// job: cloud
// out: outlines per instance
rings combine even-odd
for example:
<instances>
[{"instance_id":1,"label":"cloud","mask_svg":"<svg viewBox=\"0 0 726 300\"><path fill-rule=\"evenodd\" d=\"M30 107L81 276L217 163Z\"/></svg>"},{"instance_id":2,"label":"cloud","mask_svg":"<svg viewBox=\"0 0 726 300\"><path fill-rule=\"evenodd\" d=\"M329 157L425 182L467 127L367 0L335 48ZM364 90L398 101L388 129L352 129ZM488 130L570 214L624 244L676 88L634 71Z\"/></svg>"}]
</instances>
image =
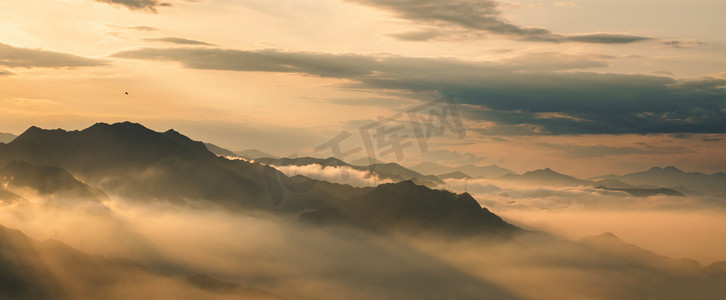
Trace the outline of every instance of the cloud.
<instances>
[{"instance_id":1,"label":"cloud","mask_svg":"<svg viewBox=\"0 0 726 300\"><path fill-rule=\"evenodd\" d=\"M599 68L610 66L606 59L613 59L613 56L601 55L572 54L552 52L534 52L521 55L502 61L514 66L521 70L555 70L576 69Z\"/></svg>"},{"instance_id":2,"label":"cloud","mask_svg":"<svg viewBox=\"0 0 726 300\"><path fill-rule=\"evenodd\" d=\"M534 113L534 117L538 119L563 119L570 120L578 122L587 122L588 120L573 116L558 112L542 112L540 113Z\"/></svg>"},{"instance_id":3,"label":"cloud","mask_svg":"<svg viewBox=\"0 0 726 300\"><path fill-rule=\"evenodd\" d=\"M0 69L0 76L7 76L15 74L11 72L6 70Z\"/></svg>"},{"instance_id":4,"label":"cloud","mask_svg":"<svg viewBox=\"0 0 726 300\"><path fill-rule=\"evenodd\" d=\"M685 40L670 40L664 41L660 44L665 47L676 48L691 48L705 45L706 43L702 41L694 40L687 40L683 39Z\"/></svg>"},{"instance_id":5,"label":"cloud","mask_svg":"<svg viewBox=\"0 0 726 300\"><path fill-rule=\"evenodd\" d=\"M167 7L172 5L170 3L160 2L156 0L95 0L93 1L123 6L131 10L145 11L153 13L157 12L156 7Z\"/></svg>"},{"instance_id":6,"label":"cloud","mask_svg":"<svg viewBox=\"0 0 726 300\"><path fill-rule=\"evenodd\" d=\"M70 54L39 49L22 48L0 43L0 66L13 68L17 67L28 68L44 67L51 68L62 68L85 67L106 65L107 63L102 60L87 58Z\"/></svg>"},{"instance_id":7,"label":"cloud","mask_svg":"<svg viewBox=\"0 0 726 300\"><path fill-rule=\"evenodd\" d=\"M167 43L183 45L204 45L211 46L212 44L200 41L181 38L173 37L165 37L161 38L147 38L143 40L149 41Z\"/></svg>"},{"instance_id":8,"label":"cloud","mask_svg":"<svg viewBox=\"0 0 726 300\"><path fill-rule=\"evenodd\" d=\"M155 27L147 26L132 26L126 28L140 31L158 31L159 29Z\"/></svg>"},{"instance_id":9,"label":"cloud","mask_svg":"<svg viewBox=\"0 0 726 300\"><path fill-rule=\"evenodd\" d=\"M392 183L393 181L389 179L380 179L379 176L368 171L362 171L351 168L347 166L334 167L330 166L322 166L318 164L309 164L311 165L299 166L295 165L281 166L271 166L290 177L300 175L315 179L322 180L334 183L345 184L357 187L367 187L376 184Z\"/></svg>"},{"instance_id":10,"label":"cloud","mask_svg":"<svg viewBox=\"0 0 726 300\"><path fill-rule=\"evenodd\" d=\"M630 147L617 147L601 145L573 145L551 144L539 144L543 146L563 151L563 156L570 158L591 158L609 156L616 156L636 154L651 154L653 150ZM680 151L686 151L686 149L681 149Z\"/></svg>"},{"instance_id":11,"label":"cloud","mask_svg":"<svg viewBox=\"0 0 726 300\"><path fill-rule=\"evenodd\" d=\"M498 1L489 0L478 1L462 0L440 0L428 1L424 4L416 0L401 0L397 1L377 0L348 0L348 1L385 10L393 13L396 17L412 21L421 25L439 28L451 33L453 29L463 29L473 31L479 31L503 36L514 39L555 43L570 42L610 44L632 43L649 40L652 38L628 35L600 33L568 36L554 33L547 29L543 28L522 27L502 19ZM393 34L388 35L396 38L411 41L417 40L421 41L444 35L423 34L424 31Z\"/></svg>"},{"instance_id":12,"label":"cloud","mask_svg":"<svg viewBox=\"0 0 726 300\"><path fill-rule=\"evenodd\" d=\"M551 53L527 54L500 62L469 61L441 58L419 58L385 55L334 54L308 52L289 52L274 50L242 50L187 48L143 48L115 53L112 57L177 62L188 68L220 70L295 73L324 77L346 79L342 87L359 89L408 91L414 93L433 92L452 96L459 103L487 109L463 111L468 119L492 121L497 126L475 129L484 134L538 134L663 133L689 132L694 133L726 133L726 91L723 79L709 77L684 81L661 76L583 72L559 72L565 70L605 65L607 56L595 55L570 55Z\"/></svg>"},{"instance_id":13,"label":"cloud","mask_svg":"<svg viewBox=\"0 0 726 300\"><path fill-rule=\"evenodd\" d=\"M431 30L421 30L417 31L411 31L396 33L386 34L389 36L399 40L410 41L425 41L433 39L441 35L439 32Z\"/></svg>"},{"instance_id":14,"label":"cloud","mask_svg":"<svg viewBox=\"0 0 726 300\"><path fill-rule=\"evenodd\" d=\"M460 165L475 164L480 162L484 160L485 158L472 153L464 152L452 151L444 149L437 149L435 150L429 150L421 154L421 157L425 160L430 161L441 162L452 165Z\"/></svg>"},{"instance_id":15,"label":"cloud","mask_svg":"<svg viewBox=\"0 0 726 300\"><path fill-rule=\"evenodd\" d=\"M596 33L591 34L587 34L566 36L562 40L567 41L587 43L610 44L626 44L643 41L652 40L652 38L647 37L630 35L620 34Z\"/></svg>"},{"instance_id":16,"label":"cloud","mask_svg":"<svg viewBox=\"0 0 726 300\"><path fill-rule=\"evenodd\" d=\"M256 71L271 72L304 73L324 77L334 77L338 78L362 76L370 75L375 70L371 67L389 59L362 55L348 54L331 55L331 54L307 52L285 52L274 50L258 50L254 51L215 49L169 48L165 49L153 48L143 48L143 49L124 51L113 54L112 57L181 62L187 68L239 71Z\"/></svg>"}]
</instances>

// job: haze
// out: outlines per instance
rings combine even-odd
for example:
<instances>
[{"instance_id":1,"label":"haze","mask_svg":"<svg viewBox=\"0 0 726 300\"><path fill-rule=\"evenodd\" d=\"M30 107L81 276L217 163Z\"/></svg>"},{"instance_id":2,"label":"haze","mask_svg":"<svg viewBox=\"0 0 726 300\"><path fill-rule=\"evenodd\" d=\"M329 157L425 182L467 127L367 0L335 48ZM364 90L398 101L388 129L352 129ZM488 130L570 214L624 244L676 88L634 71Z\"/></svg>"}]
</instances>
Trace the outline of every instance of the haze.
<instances>
[{"instance_id":1,"label":"haze","mask_svg":"<svg viewBox=\"0 0 726 300\"><path fill-rule=\"evenodd\" d=\"M664 1L337 0L38 0L0 2L0 270L0 298L92 298L285 299L713 299L726 293L726 64L726 2L720 0Z\"/></svg>"}]
</instances>

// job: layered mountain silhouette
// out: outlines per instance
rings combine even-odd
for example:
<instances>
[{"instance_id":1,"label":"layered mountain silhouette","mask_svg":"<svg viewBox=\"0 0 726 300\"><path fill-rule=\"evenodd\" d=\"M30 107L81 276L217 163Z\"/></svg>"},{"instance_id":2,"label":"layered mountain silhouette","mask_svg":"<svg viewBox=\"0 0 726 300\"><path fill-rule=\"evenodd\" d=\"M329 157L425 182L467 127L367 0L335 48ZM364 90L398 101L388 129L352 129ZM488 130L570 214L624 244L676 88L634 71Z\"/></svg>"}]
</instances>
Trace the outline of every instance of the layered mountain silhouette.
<instances>
[{"instance_id":1,"label":"layered mountain silhouette","mask_svg":"<svg viewBox=\"0 0 726 300\"><path fill-rule=\"evenodd\" d=\"M461 172L475 178L494 178L509 174L518 174L515 172L495 165L485 166L476 166L471 164L454 167L448 167L432 162L424 162L411 167L411 169L424 174L444 174L457 172Z\"/></svg>"},{"instance_id":2,"label":"layered mountain silhouette","mask_svg":"<svg viewBox=\"0 0 726 300\"><path fill-rule=\"evenodd\" d=\"M15 139L17 136L12 134L0 132L0 143L8 143Z\"/></svg>"},{"instance_id":3,"label":"layered mountain silhouette","mask_svg":"<svg viewBox=\"0 0 726 300\"><path fill-rule=\"evenodd\" d=\"M707 174L696 172L685 172L673 166L669 166L664 168L658 167L654 167L646 171L632 173L620 176L618 175L607 175L597 177L593 179L616 179L634 185L651 185L665 187L682 190L687 194L691 193L695 194L699 192L718 195L726 194L726 174L720 172L712 174Z\"/></svg>"},{"instance_id":4,"label":"layered mountain silhouette","mask_svg":"<svg viewBox=\"0 0 726 300\"><path fill-rule=\"evenodd\" d=\"M624 192L636 197L645 197L661 195L670 196L684 197L685 194L677 190L666 188L662 188L655 186L634 186L617 179L583 180L572 176L559 173L548 168L526 172L520 175L509 174L493 179L495 181L529 185L532 186L545 186L566 187L587 186L605 190L618 191Z\"/></svg>"},{"instance_id":5,"label":"layered mountain silhouette","mask_svg":"<svg viewBox=\"0 0 726 300\"><path fill-rule=\"evenodd\" d=\"M278 158L278 156L274 155L261 151L257 149L246 149L244 150L238 151L234 151L237 155L244 158L249 160L253 160L261 158Z\"/></svg>"},{"instance_id":6,"label":"layered mountain silhouette","mask_svg":"<svg viewBox=\"0 0 726 300\"><path fill-rule=\"evenodd\" d=\"M230 157L236 157L240 156L238 154L226 149L220 147L210 143L205 143L206 148L211 152L217 155L225 156Z\"/></svg>"},{"instance_id":7,"label":"layered mountain silhouette","mask_svg":"<svg viewBox=\"0 0 726 300\"><path fill-rule=\"evenodd\" d=\"M189 298L204 299L229 298L216 296L220 293L238 299L281 299L282 297L258 289L246 288L230 283L225 283L231 288L224 290L219 289L220 281L208 276L198 275L185 280L153 272L137 262L121 258L111 258L83 253L57 240L35 241L19 231L0 226L0 299L116 299L141 298L173 299L183 296Z\"/></svg>"},{"instance_id":8,"label":"layered mountain silhouette","mask_svg":"<svg viewBox=\"0 0 726 300\"><path fill-rule=\"evenodd\" d=\"M422 229L426 232L456 233L464 235L495 234L510 234L518 229L483 207L467 193L457 194L442 190L432 190L424 186L414 184L411 180L397 183L382 184L370 192L339 202L333 203L328 207L307 213L302 216L311 222L333 224L340 223L347 224L352 223L364 228L379 230L393 227L400 230L415 229ZM421 224L420 219L426 219L427 223ZM499 228L495 232L490 228ZM391 199L401 199L398 201L391 201Z\"/></svg>"},{"instance_id":9,"label":"layered mountain silhouette","mask_svg":"<svg viewBox=\"0 0 726 300\"><path fill-rule=\"evenodd\" d=\"M554 171L548 168L526 172L526 173L520 175L512 174L507 174L496 178L496 180L514 182L535 185L564 186L592 185L592 182L576 178L573 176L565 175Z\"/></svg>"},{"instance_id":10,"label":"layered mountain silhouette","mask_svg":"<svg viewBox=\"0 0 726 300\"><path fill-rule=\"evenodd\" d=\"M472 177L467 174L460 171L456 171L454 172L453 172L445 174L435 175L439 178L443 180L448 179L471 179Z\"/></svg>"},{"instance_id":11,"label":"layered mountain silhouette","mask_svg":"<svg viewBox=\"0 0 726 300\"><path fill-rule=\"evenodd\" d=\"M109 198L103 191L80 182L65 170L57 167L47 166L37 166L21 161L12 161L2 168L0 168L0 183L7 189L26 198L37 196L44 197L52 205L65 205L86 202L99 204Z\"/></svg>"},{"instance_id":12,"label":"layered mountain silhouette","mask_svg":"<svg viewBox=\"0 0 726 300\"><path fill-rule=\"evenodd\" d=\"M482 208L471 198L464 210L459 202L458 196L407 183L369 188L361 188L315 180L298 176L291 178L272 168L261 164L222 158L207 150L205 143L193 141L173 130L161 133L150 130L139 124L126 122L114 124L98 123L82 131L44 130L33 126L9 144L0 144L0 165L20 166L37 171L33 166L51 166L55 168L40 167L42 172L62 177L62 170L68 170L67 183L74 177L85 184L99 188L111 195L137 201L164 201L188 206L203 201L232 210L261 210L285 212L315 212L347 221L351 225L376 228L382 230L392 230L401 223L391 216L407 215L407 226L414 224L423 229L435 228L444 229L457 227L458 217L480 219L466 224L476 227L474 231L510 232L515 228ZM384 174L406 177L419 174L392 163L374 167ZM419 206L424 199L435 202L440 210L452 214L446 218L440 218ZM368 214L351 217L351 207L367 209ZM327 164L345 164L330 159ZM300 163L306 159L296 159Z\"/></svg>"},{"instance_id":13,"label":"layered mountain silhouette","mask_svg":"<svg viewBox=\"0 0 726 300\"><path fill-rule=\"evenodd\" d=\"M268 158L259 158L254 161L256 162L269 165L282 166L287 166L291 165L302 166L316 164L326 167L349 167L356 170L374 173L381 179L388 179L395 182L410 180L417 184L419 184L434 188L446 184L439 178L432 175L425 175L406 168L396 163L380 163L364 166L358 166L347 163L339 159L332 157L324 159L308 157L301 158L282 158L278 159Z\"/></svg>"}]
</instances>

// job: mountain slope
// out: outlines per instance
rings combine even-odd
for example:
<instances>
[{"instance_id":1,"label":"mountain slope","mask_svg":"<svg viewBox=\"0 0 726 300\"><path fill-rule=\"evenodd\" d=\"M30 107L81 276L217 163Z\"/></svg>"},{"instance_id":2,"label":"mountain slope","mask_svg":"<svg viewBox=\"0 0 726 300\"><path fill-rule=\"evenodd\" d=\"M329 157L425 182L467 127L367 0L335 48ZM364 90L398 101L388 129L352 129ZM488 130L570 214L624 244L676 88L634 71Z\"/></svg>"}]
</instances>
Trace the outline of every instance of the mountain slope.
<instances>
[{"instance_id":1,"label":"mountain slope","mask_svg":"<svg viewBox=\"0 0 726 300\"><path fill-rule=\"evenodd\" d=\"M233 157L235 157L239 156L239 155L229 150L220 147L210 143L205 143L205 147L211 152L217 155Z\"/></svg>"},{"instance_id":2,"label":"mountain slope","mask_svg":"<svg viewBox=\"0 0 726 300\"><path fill-rule=\"evenodd\" d=\"M562 174L554 171L548 168L546 168L527 172L521 175L507 174L494 179L498 181L502 181L525 184L536 185L561 186L574 186L587 185L589 186L595 183L591 181L578 179L572 176Z\"/></svg>"},{"instance_id":3,"label":"mountain slope","mask_svg":"<svg viewBox=\"0 0 726 300\"><path fill-rule=\"evenodd\" d=\"M82 203L86 202L99 204L103 201L107 200L108 196L101 190L87 185L79 181L66 171L58 167L44 166L36 166L20 161L12 161L2 168L0 168L0 183L9 190L14 192L27 198L33 196L46 197L55 204L59 204ZM23 191L29 191L34 195L25 195Z\"/></svg>"},{"instance_id":4,"label":"mountain slope","mask_svg":"<svg viewBox=\"0 0 726 300\"><path fill-rule=\"evenodd\" d=\"M433 162L424 162L411 167L411 169L423 174L444 174L458 172L464 173L474 178L494 178L509 174L517 174L514 172L496 165L484 166L477 166L469 164L456 167L446 167Z\"/></svg>"},{"instance_id":5,"label":"mountain slope","mask_svg":"<svg viewBox=\"0 0 726 300\"><path fill-rule=\"evenodd\" d=\"M12 135L14 134L4 133L0 132L0 143L8 143L10 142L18 136Z\"/></svg>"},{"instance_id":6,"label":"mountain slope","mask_svg":"<svg viewBox=\"0 0 726 300\"><path fill-rule=\"evenodd\" d=\"M247 150L235 151L233 152L238 156L242 157L249 160L253 160L261 158L278 158L278 156L266 153L257 149L245 149Z\"/></svg>"},{"instance_id":7,"label":"mountain slope","mask_svg":"<svg viewBox=\"0 0 726 300\"><path fill-rule=\"evenodd\" d=\"M380 179L388 179L395 182L399 182L407 180L411 180L417 184L425 185L429 187L435 187L445 184L438 177L431 175L424 175L406 168L396 163L382 163L365 166L360 166L352 165L333 157L324 159L309 157L303 157L299 158L282 158L278 159L266 158L261 158L254 161L259 163L278 166L287 166L291 165L302 166L313 164L317 164L326 167L338 167L345 166L359 171L376 173Z\"/></svg>"},{"instance_id":8,"label":"mountain slope","mask_svg":"<svg viewBox=\"0 0 726 300\"><path fill-rule=\"evenodd\" d=\"M264 291L236 286L222 295L213 290L205 289L198 280L185 281L152 272L139 263L121 258L110 258L83 253L59 241L51 240L40 242L30 239L21 232L0 225L0 299L186 299L280 299L280 297ZM210 277L203 276L208 281L218 281Z\"/></svg>"},{"instance_id":9,"label":"mountain slope","mask_svg":"<svg viewBox=\"0 0 726 300\"><path fill-rule=\"evenodd\" d=\"M468 194L456 194L441 190L432 190L424 186L417 185L410 181L404 181L399 183L383 184L378 186L370 192L338 203L333 203L328 207L307 213L302 217L311 222L332 224L341 223L351 223L356 224L360 227L375 230L388 230L392 229L433 233L453 233L461 235L476 235L485 234L510 235L520 229L505 222L499 217L482 207Z\"/></svg>"}]
</instances>

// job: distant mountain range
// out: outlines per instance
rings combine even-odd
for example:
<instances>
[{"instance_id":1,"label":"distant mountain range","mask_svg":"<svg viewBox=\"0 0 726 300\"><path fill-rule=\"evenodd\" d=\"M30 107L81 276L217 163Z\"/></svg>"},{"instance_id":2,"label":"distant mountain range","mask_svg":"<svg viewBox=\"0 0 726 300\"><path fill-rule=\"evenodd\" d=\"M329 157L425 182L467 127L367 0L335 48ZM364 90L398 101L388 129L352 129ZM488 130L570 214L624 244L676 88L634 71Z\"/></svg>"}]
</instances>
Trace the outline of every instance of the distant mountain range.
<instances>
[{"instance_id":1,"label":"distant mountain range","mask_svg":"<svg viewBox=\"0 0 726 300\"><path fill-rule=\"evenodd\" d=\"M218 146L210 143L205 143L206 148L211 152L217 155L228 157L240 157L247 160L252 160L260 158L276 158L278 157L261 151L256 149L249 149L238 151L232 151Z\"/></svg>"},{"instance_id":2,"label":"distant mountain range","mask_svg":"<svg viewBox=\"0 0 726 300\"><path fill-rule=\"evenodd\" d=\"M491 180L496 181L536 186L558 186L560 187L589 186L605 190L621 191L637 197L646 197L660 195L685 197L683 193L673 189L650 186L634 186L622 181L615 179L585 180L577 178L573 176L565 175L546 168L527 172L521 175L508 174Z\"/></svg>"},{"instance_id":3,"label":"distant mountain range","mask_svg":"<svg viewBox=\"0 0 726 300\"><path fill-rule=\"evenodd\" d=\"M271 164L280 166L318 164L324 166L346 166L363 171L374 170L383 179L389 179L395 182L407 180L433 188L442 186L443 180L452 179L466 179L485 178L497 181L514 182L536 186L590 186L606 190L621 191L637 197L646 197L659 195L676 196L695 196L704 195L703 191L713 194L719 194L726 193L726 175L722 173L717 173L710 175L699 173L685 173L674 167L661 168L655 167L648 171L630 174L622 176L610 175L601 176L588 179L582 179L556 172L548 168L526 172L520 175L512 171L495 165L485 166L464 165L457 167L448 167L432 162L421 163L409 169L394 163L383 163L378 160L374 165L367 165L371 160L364 158L356 160L360 165L352 163L347 163L335 158L329 158L325 159L308 157L298 158L279 158L257 157L258 162L265 164ZM207 143L207 148L219 155L230 155L230 151ZM448 173L436 173L442 171L448 171Z\"/></svg>"},{"instance_id":4,"label":"distant mountain range","mask_svg":"<svg viewBox=\"0 0 726 300\"><path fill-rule=\"evenodd\" d=\"M249 160L253 160L261 158L278 158L278 156L266 153L257 149L245 149L247 150L235 151L234 152L234 153L241 157L242 157Z\"/></svg>"},{"instance_id":5,"label":"distant mountain range","mask_svg":"<svg viewBox=\"0 0 726 300\"><path fill-rule=\"evenodd\" d=\"M8 143L10 142L17 137L16 135L5 133L0 132L0 143Z\"/></svg>"},{"instance_id":6,"label":"distant mountain range","mask_svg":"<svg viewBox=\"0 0 726 300\"><path fill-rule=\"evenodd\" d=\"M457 171L453 172L445 174L435 175L439 178L443 180L450 179L471 179L472 177L460 171Z\"/></svg>"},{"instance_id":7,"label":"distant mountain range","mask_svg":"<svg viewBox=\"0 0 726 300\"><path fill-rule=\"evenodd\" d=\"M210 143L205 143L206 148L211 152L217 155L219 155L229 157L235 157L239 156L238 154L229 150L220 147Z\"/></svg>"},{"instance_id":8,"label":"distant mountain range","mask_svg":"<svg viewBox=\"0 0 726 300\"><path fill-rule=\"evenodd\" d=\"M424 162L411 167L412 170L425 174L446 174L458 172L463 173L472 178L494 178L509 174L518 174L515 172L495 165L485 166L477 166L469 164L456 167L448 167L432 162Z\"/></svg>"},{"instance_id":9,"label":"distant mountain range","mask_svg":"<svg viewBox=\"0 0 726 300\"><path fill-rule=\"evenodd\" d=\"M707 174L696 172L685 172L673 166L669 166L664 168L658 167L654 167L646 171L639 172L623 175L606 175L593 178L594 179L615 179L635 185L649 185L673 188L674 189L683 189L684 191L699 192L720 195L726 194L726 174L720 172L712 174Z\"/></svg>"},{"instance_id":10,"label":"distant mountain range","mask_svg":"<svg viewBox=\"0 0 726 300\"><path fill-rule=\"evenodd\" d=\"M468 232L510 233L519 230L478 205L461 206L455 199L469 199L468 195L433 190L407 181L373 188L361 188L309 179L299 176L291 178L272 168L261 164L222 158L209 151L204 143L191 140L173 129L162 133L153 131L139 124L125 122L114 124L99 123L81 131L48 130L32 127L8 144L0 144L0 165L9 170L17 168L35 170L34 166L49 166L53 169L41 168L43 172L64 179L69 185L57 184L56 188L72 186L74 177L84 184L99 188L108 194L138 201L163 201L184 205L197 201L209 201L232 211L261 210L276 212L304 213L326 220L336 219L349 225L385 231L394 229L399 225L398 216L406 215L406 228L416 227L427 230L444 230L454 228L463 223L473 226ZM404 177L421 175L394 164L384 164L374 168L382 173ZM351 213L358 210L368 212L364 215ZM40 181L41 175L27 176ZM374 194L383 197L372 201ZM45 187L35 182L37 188Z\"/></svg>"}]
</instances>

